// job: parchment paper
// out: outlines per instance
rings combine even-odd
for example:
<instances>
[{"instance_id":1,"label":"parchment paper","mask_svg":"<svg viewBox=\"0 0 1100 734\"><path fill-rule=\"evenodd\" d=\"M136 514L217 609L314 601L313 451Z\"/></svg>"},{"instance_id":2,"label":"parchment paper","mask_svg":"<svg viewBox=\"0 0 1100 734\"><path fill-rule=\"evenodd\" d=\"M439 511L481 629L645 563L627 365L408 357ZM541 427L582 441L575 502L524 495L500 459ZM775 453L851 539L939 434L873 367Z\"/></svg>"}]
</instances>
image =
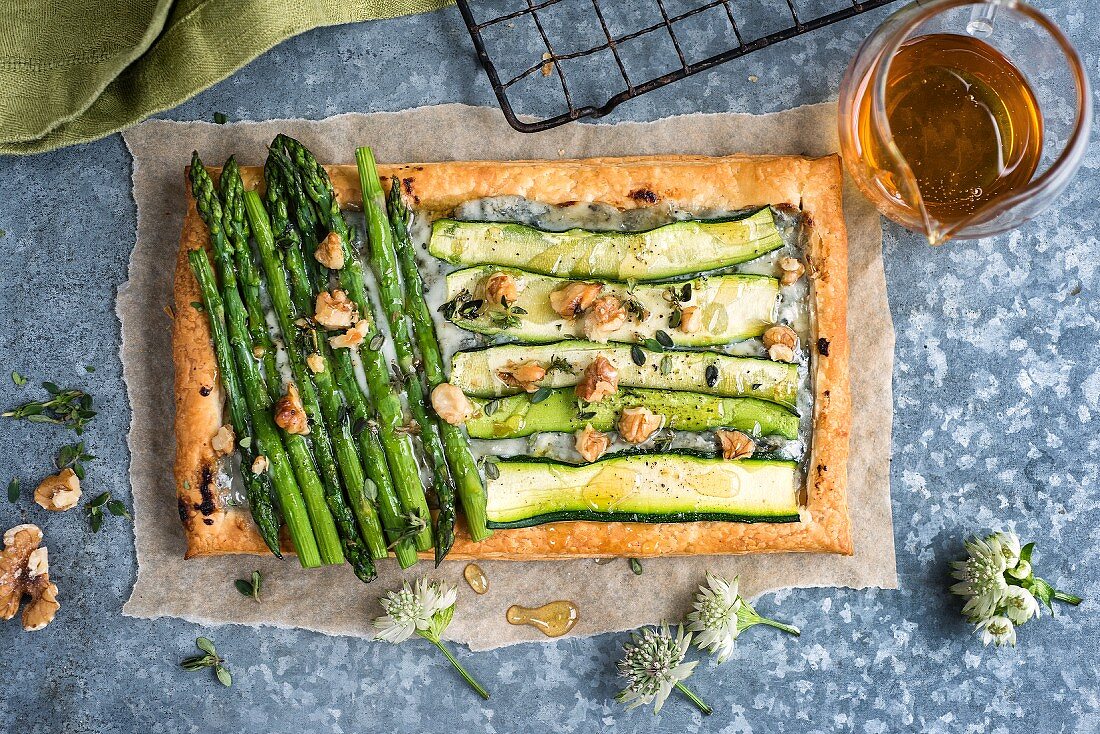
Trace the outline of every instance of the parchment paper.
<instances>
[{"instance_id":1,"label":"parchment paper","mask_svg":"<svg viewBox=\"0 0 1100 734\"><path fill-rule=\"evenodd\" d=\"M123 614L148 618L172 616L207 624L237 623L306 628L330 634L371 636L370 620L381 611L377 598L400 583L401 573L392 561L382 562L378 581L364 586L344 567L303 571L293 559L236 556L186 561L172 478L174 448L170 323L162 308L171 302L172 275L183 215L183 170L194 148L212 165L234 153L242 164L262 164L266 144L280 131L299 137L325 162L354 162L354 147L370 143L381 161L560 158L668 153L719 155L737 152L822 155L837 150L834 104L822 104L765 116L719 114L681 116L651 123L575 124L531 136L513 131L497 110L450 104L395 113L347 114L320 121L288 120L225 125L148 121L123 134L134 158L133 177L138 227L128 280L120 289L116 306L122 329L122 363L133 415L129 438L139 576ZM853 427L849 471L849 503L854 531L854 557L797 554L645 560L643 576L635 576L624 559L601 566L591 559L566 562L481 562L491 584L488 594L477 597L462 579L463 562L449 562L436 571L425 561L408 572L446 579L459 587L459 604L447 636L476 650L546 638L534 629L507 624L504 611L513 603L535 606L561 598L577 602L581 617L571 635L589 635L682 618L706 568L730 577L740 575L742 592L750 598L779 588L832 586L897 588L889 490L893 332L886 295L879 218L873 209L850 187L844 191L850 255L849 327L852 350ZM245 578L255 568L265 573L264 602L258 605L235 591L232 579Z\"/></svg>"}]
</instances>

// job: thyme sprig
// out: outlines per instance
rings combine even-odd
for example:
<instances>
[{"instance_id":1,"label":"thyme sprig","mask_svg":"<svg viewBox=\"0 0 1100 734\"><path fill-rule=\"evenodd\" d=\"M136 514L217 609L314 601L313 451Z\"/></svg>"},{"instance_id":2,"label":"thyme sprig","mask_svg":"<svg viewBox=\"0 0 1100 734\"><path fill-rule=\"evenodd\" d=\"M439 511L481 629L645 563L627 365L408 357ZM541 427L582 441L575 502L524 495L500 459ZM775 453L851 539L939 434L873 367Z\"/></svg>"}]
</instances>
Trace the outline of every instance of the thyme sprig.
<instances>
[{"instance_id":1,"label":"thyme sprig","mask_svg":"<svg viewBox=\"0 0 1100 734\"><path fill-rule=\"evenodd\" d=\"M1 414L0 416L27 420L31 422L61 425L71 429L78 435L82 435L84 427L95 417L96 412L92 410L92 397L80 389L63 389L51 382L43 382L42 387L52 396L48 400L27 402Z\"/></svg>"},{"instance_id":2,"label":"thyme sprig","mask_svg":"<svg viewBox=\"0 0 1100 734\"><path fill-rule=\"evenodd\" d=\"M255 601L259 603L262 583L262 575L259 570L253 570L250 580L242 579L236 579L234 582L235 589L244 596L251 598Z\"/></svg>"},{"instance_id":3,"label":"thyme sprig","mask_svg":"<svg viewBox=\"0 0 1100 734\"><path fill-rule=\"evenodd\" d=\"M196 647L205 654L191 657L181 661L180 666L185 670L191 672L212 667L219 682L226 687L232 686L232 676L225 664L225 659L219 656L213 642L208 638L200 636L196 640Z\"/></svg>"}]
</instances>

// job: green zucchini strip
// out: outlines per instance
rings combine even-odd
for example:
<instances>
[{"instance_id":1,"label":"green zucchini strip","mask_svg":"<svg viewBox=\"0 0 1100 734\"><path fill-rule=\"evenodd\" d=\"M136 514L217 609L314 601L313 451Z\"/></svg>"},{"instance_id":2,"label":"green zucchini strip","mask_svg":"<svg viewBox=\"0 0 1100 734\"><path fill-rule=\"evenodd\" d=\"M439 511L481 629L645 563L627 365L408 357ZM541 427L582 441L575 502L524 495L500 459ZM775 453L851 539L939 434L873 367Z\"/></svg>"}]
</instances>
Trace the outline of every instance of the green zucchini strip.
<instances>
[{"instance_id":1,"label":"green zucchini strip","mask_svg":"<svg viewBox=\"0 0 1100 734\"><path fill-rule=\"evenodd\" d=\"M703 431L721 428L731 428L756 436L781 436L788 439L798 438L799 417L787 409L774 403L752 398L723 398L697 393L649 389L623 390L597 403L586 404L578 401L572 388L555 389L544 399L535 404L525 395L516 395L492 400L472 399L478 414L464 424L471 438L494 439L522 437L541 432L574 432L589 424L599 431L613 431L623 408L644 407L665 417L665 428L687 431Z\"/></svg>"},{"instance_id":2,"label":"green zucchini strip","mask_svg":"<svg viewBox=\"0 0 1100 734\"><path fill-rule=\"evenodd\" d=\"M609 341L632 343L640 338L654 338L658 330L665 331L676 346L701 346L716 345L759 336L776 321L779 285L775 278L758 275L726 275L697 279L688 284L636 285L604 281L601 295L616 295L629 305L630 318L621 328L609 335ZM550 342L568 338L583 339L583 319L564 319L552 308L550 294L572 281L511 268L482 266L455 271L446 277L450 320L463 329L490 335L505 334L526 342ZM519 296L506 313L500 303L485 303L483 293L485 280L496 272L510 275L516 283ZM690 334L679 328L681 308L699 308L702 327ZM682 295L691 297L677 305Z\"/></svg>"},{"instance_id":3,"label":"green zucchini strip","mask_svg":"<svg viewBox=\"0 0 1100 734\"><path fill-rule=\"evenodd\" d=\"M798 522L800 473L796 462L751 459L732 461L685 453L615 456L582 466L529 458L499 461L497 475L487 486L489 527L514 528L568 520L644 522L688 522L706 520L745 522Z\"/></svg>"},{"instance_id":4,"label":"green zucchini strip","mask_svg":"<svg viewBox=\"0 0 1100 734\"><path fill-rule=\"evenodd\" d=\"M517 223L466 222L442 218L433 223L429 247L431 254L454 264L467 265L491 264L516 267L542 274L570 278L593 278L623 281L651 281L723 268L753 259L781 247L783 243L770 208L763 208L738 218L704 221L698 220L675 222L643 232L595 232L579 229L562 232L548 232Z\"/></svg>"},{"instance_id":5,"label":"green zucchini strip","mask_svg":"<svg viewBox=\"0 0 1100 734\"><path fill-rule=\"evenodd\" d=\"M599 355L606 357L617 371L619 388L646 388L704 393L724 397L753 397L777 403L793 409L796 403L798 380L797 365L757 358L735 357L711 351L680 351L656 352L637 346L609 345L580 341L567 341L542 345L505 345L476 350L458 352L452 357L451 382L470 396L488 398L517 394L520 390L503 382L497 374L512 365L535 361L550 369L539 385L550 388L562 388L576 385L586 368Z\"/></svg>"}]
</instances>

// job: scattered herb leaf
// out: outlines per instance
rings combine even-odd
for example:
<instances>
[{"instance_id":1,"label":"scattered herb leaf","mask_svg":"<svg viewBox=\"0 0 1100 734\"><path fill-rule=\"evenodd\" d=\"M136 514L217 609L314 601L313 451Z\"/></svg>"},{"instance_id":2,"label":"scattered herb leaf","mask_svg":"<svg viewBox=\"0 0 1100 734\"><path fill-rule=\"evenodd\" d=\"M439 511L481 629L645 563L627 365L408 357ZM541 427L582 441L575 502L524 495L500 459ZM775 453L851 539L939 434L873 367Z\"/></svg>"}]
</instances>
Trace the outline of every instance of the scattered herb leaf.
<instances>
[{"instance_id":1,"label":"scattered herb leaf","mask_svg":"<svg viewBox=\"0 0 1100 734\"><path fill-rule=\"evenodd\" d=\"M589 420L597 415L596 411L585 411L578 414L577 417L580 420Z\"/></svg>"},{"instance_id":2,"label":"scattered herb leaf","mask_svg":"<svg viewBox=\"0 0 1100 734\"><path fill-rule=\"evenodd\" d=\"M21 489L20 488L20 481L18 477L14 477L10 482L8 486L7 493L8 499L10 503L16 503L20 498Z\"/></svg>"},{"instance_id":3,"label":"scattered herb leaf","mask_svg":"<svg viewBox=\"0 0 1100 734\"><path fill-rule=\"evenodd\" d=\"M119 517L124 517L128 519L132 519L125 505L120 500L110 500L106 505L107 510L113 515Z\"/></svg>"},{"instance_id":4,"label":"scattered herb leaf","mask_svg":"<svg viewBox=\"0 0 1100 734\"><path fill-rule=\"evenodd\" d=\"M551 359L546 371L548 375L555 371L559 371L568 374L574 374L574 369L570 362L565 358L557 355L551 356Z\"/></svg>"},{"instance_id":5,"label":"scattered herb leaf","mask_svg":"<svg viewBox=\"0 0 1100 734\"><path fill-rule=\"evenodd\" d=\"M385 339L385 335L379 332L374 335L368 345L370 350L376 352L380 350L384 343Z\"/></svg>"},{"instance_id":6,"label":"scattered herb leaf","mask_svg":"<svg viewBox=\"0 0 1100 734\"><path fill-rule=\"evenodd\" d=\"M552 392L551 388L544 386L538 388L535 392L529 395L529 399L530 403L535 404L542 402L550 396Z\"/></svg>"},{"instance_id":7,"label":"scattered herb leaf","mask_svg":"<svg viewBox=\"0 0 1100 734\"><path fill-rule=\"evenodd\" d=\"M104 515L103 510L105 509L111 514L118 517L124 517L128 519L132 519L130 514L125 506L121 501L111 499L110 491L102 493L89 502L87 506L90 526L93 532L98 532L102 525Z\"/></svg>"},{"instance_id":8,"label":"scattered herb leaf","mask_svg":"<svg viewBox=\"0 0 1100 734\"><path fill-rule=\"evenodd\" d=\"M22 386L28 383L28 378L18 372L13 370L11 376L13 383L17 386Z\"/></svg>"},{"instance_id":9,"label":"scattered herb leaf","mask_svg":"<svg viewBox=\"0 0 1100 734\"><path fill-rule=\"evenodd\" d=\"M665 344L658 340L652 338L648 338L641 341L645 348L651 351L661 353L665 352ZM670 343L671 339L669 339Z\"/></svg>"},{"instance_id":10,"label":"scattered herb leaf","mask_svg":"<svg viewBox=\"0 0 1100 734\"><path fill-rule=\"evenodd\" d=\"M221 125L227 123L228 119L227 114L220 112L215 112L213 116L214 123Z\"/></svg>"},{"instance_id":11,"label":"scattered herb leaf","mask_svg":"<svg viewBox=\"0 0 1100 734\"><path fill-rule=\"evenodd\" d=\"M93 365L85 365L85 371L89 373L94 373L96 369Z\"/></svg>"},{"instance_id":12,"label":"scattered herb leaf","mask_svg":"<svg viewBox=\"0 0 1100 734\"><path fill-rule=\"evenodd\" d=\"M71 468L80 480L85 480L84 462L97 458L90 454L86 453L84 441L81 441L75 444L63 446L60 450L55 462L59 471L63 470L67 468Z\"/></svg>"},{"instance_id":13,"label":"scattered herb leaf","mask_svg":"<svg viewBox=\"0 0 1100 734\"><path fill-rule=\"evenodd\" d=\"M636 344L631 346L631 356L634 363L639 366L643 366L645 364L646 358L644 351Z\"/></svg>"},{"instance_id":14,"label":"scattered herb leaf","mask_svg":"<svg viewBox=\"0 0 1100 734\"><path fill-rule=\"evenodd\" d=\"M484 462L484 472L487 478L493 480L498 479L500 475L499 469L496 465L496 457L485 457Z\"/></svg>"},{"instance_id":15,"label":"scattered herb leaf","mask_svg":"<svg viewBox=\"0 0 1100 734\"><path fill-rule=\"evenodd\" d=\"M198 637L195 645L206 654L185 659L179 665L186 671L195 671L207 668L214 668L216 678L222 685L229 687L232 683L232 677L228 669L224 666L225 660L218 655L213 642L205 637Z\"/></svg>"},{"instance_id":16,"label":"scattered herb leaf","mask_svg":"<svg viewBox=\"0 0 1100 734\"><path fill-rule=\"evenodd\" d=\"M636 558L629 558L629 564L631 569L634 574L639 576L643 574L643 568L641 562Z\"/></svg>"},{"instance_id":17,"label":"scattered herb leaf","mask_svg":"<svg viewBox=\"0 0 1100 734\"><path fill-rule=\"evenodd\" d=\"M662 357L660 364L660 371L662 375L669 375L672 370L672 361L671 356L667 355Z\"/></svg>"},{"instance_id":18,"label":"scattered herb leaf","mask_svg":"<svg viewBox=\"0 0 1100 734\"><path fill-rule=\"evenodd\" d=\"M706 384L710 387L715 387L718 381L718 368L712 364L706 367L705 374Z\"/></svg>"},{"instance_id":19,"label":"scattered herb leaf","mask_svg":"<svg viewBox=\"0 0 1100 734\"><path fill-rule=\"evenodd\" d=\"M3 413L0 416L27 420L31 422L57 424L70 428L78 435L82 434L84 428L96 414L92 409L92 397L79 389L62 389L52 382L43 382L43 388L52 395L49 400L27 402Z\"/></svg>"},{"instance_id":20,"label":"scattered herb leaf","mask_svg":"<svg viewBox=\"0 0 1100 734\"><path fill-rule=\"evenodd\" d=\"M491 400L485 404L483 409L486 416L491 416L498 410L499 406L499 400Z\"/></svg>"},{"instance_id":21,"label":"scattered herb leaf","mask_svg":"<svg viewBox=\"0 0 1100 734\"><path fill-rule=\"evenodd\" d=\"M197 311L204 312L205 308L204 304L198 301L192 301L190 305Z\"/></svg>"},{"instance_id":22,"label":"scattered herb leaf","mask_svg":"<svg viewBox=\"0 0 1100 734\"><path fill-rule=\"evenodd\" d=\"M658 341L663 347L670 348L674 346L674 342L668 333L663 330L657 330L655 334L657 343Z\"/></svg>"},{"instance_id":23,"label":"scattered herb leaf","mask_svg":"<svg viewBox=\"0 0 1100 734\"><path fill-rule=\"evenodd\" d=\"M260 601L260 594L262 579L260 571L254 570L251 575L251 580L239 579L235 580L234 585L238 592L247 597L249 597L258 602Z\"/></svg>"}]
</instances>

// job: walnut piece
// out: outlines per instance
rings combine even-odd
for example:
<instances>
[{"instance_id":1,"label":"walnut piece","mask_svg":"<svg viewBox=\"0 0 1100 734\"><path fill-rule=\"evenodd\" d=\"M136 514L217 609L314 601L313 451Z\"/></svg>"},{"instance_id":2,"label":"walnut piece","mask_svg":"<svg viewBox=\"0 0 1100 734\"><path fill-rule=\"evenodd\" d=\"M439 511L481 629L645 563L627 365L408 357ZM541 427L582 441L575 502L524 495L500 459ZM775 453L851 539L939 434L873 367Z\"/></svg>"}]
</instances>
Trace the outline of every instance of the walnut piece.
<instances>
[{"instance_id":1,"label":"walnut piece","mask_svg":"<svg viewBox=\"0 0 1100 734\"><path fill-rule=\"evenodd\" d=\"M442 382L434 388L431 395L432 406L438 416L451 425L462 425L475 413L474 406L460 388L448 382Z\"/></svg>"},{"instance_id":2,"label":"walnut piece","mask_svg":"<svg viewBox=\"0 0 1100 734\"><path fill-rule=\"evenodd\" d=\"M716 434L721 444L723 459L734 460L748 458L752 456L755 450L755 444L751 437L739 431L731 430L717 430Z\"/></svg>"},{"instance_id":3,"label":"walnut piece","mask_svg":"<svg viewBox=\"0 0 1100 734\"><path fill-rule=\"evenodd\" d=\"M596 299L602 291L603 285L599 283L577 282L572 282L552 292L549 297L552 309L563 318L573 320L592 307Z\"/></svg>"},{"instance_id":4,"label":"walnut piece","mask_svg":"<svg viewBox=\"0 0 1100 734\"><path fill-rule=\"evenodd\" d=\"M317 374L323 373L325 370L325 362L323 357L318 353L313 353L308 356L306 361L308 367L312 373Z\"/></svg>"},{"instance_id":5,"label":"walnut piece","mask_svg":"<svg viewBox=\"0 0 1100 734\"><path fill-rule=\"evenodd\" d=\"M325 267L334 270L339 270L344 267L345 261L341 238L337 232L333 231L328 234L323 241L319 243L314 252L315 259Z\"/></svg>"},{"instance_id":6,"label":"walnut piece","mask_svg":"<svg viewBox=\"0 0 1100 734\"><path fill-rule=\"evenodd\" d=\"M766 330L763 335L763 343L765 348L768 349L777 344L785 346L793 350L797 343L797 333L788 325L778 324Z\"/></svg>"},{"instance_id":7,"label":"walnut piece","mask_svg":"<svg viewBox=\"0 0 1100 734\"><path fill-rule=\"evenodd\" d=\"M327 329L341 329L350 327L360 319L356 305L351 301L344 290L336 289L330 292L326 291L320 292L316 298L314 320L319 324Z\"/></svg>"},{"instance_id":8,"label":"walnut piece","mask_svg":"<svg viewBox=\"0 0 1100 734\"><path fill-rule=\"evenodd\" d=\"M270 462L266 456L261 454L256 456L250 468L253 474L259 475L267 471Z\"/></svg>"},{"instance_id":9,"label":"walnut piece","mask_svg":"<svg viewBox=\"0 0 1100 734\"><path fill-rule=\"evenodd\" d=\"M768 355L771 360L779 362L795 362L795 357L794 350L784 344L777 343L768 348Z\"/></svg>"},{"instance_id":10,"label":"walnut piece","mask_svg":"<svg viewBox=\"0 0 1100 734\"><path fill-rule=\"evenodd\" d=\"M53 511L64 511L76 506L81 496L80 482L79 478L71 468L65 468L58 473L47 477L36 488L34 496L35 502L45 509Z\"/></svg>"},{"instance_id":11,"label":"walnut piece","mask_svg":"<svg viewBox=\"0 0 1100 734\"><path fill-rule=\"evenodd\" d=\"M601 354L586 368L582 378L575 388L575 393L578 398L589 403L598 403L607 397L616 393L618 388L618 379L617 370L605 356Z\"/></svg>"},{"instance_id":12,"label":"walnut piece","mask_svg":"<svg viewBox=\"0 0 1100 734\"><path fill-rule=\"evenodd\" d=\"M330 345L335 348L357 348L362 344L371 328L371 322L366 319L361 319L354 326L338 336L328 338Z\"/></svg>"},{"instance_id":13,"label":"walnut piece","mask_svg":"<svg viewBox=\"0 0 1100 734\"><path fill-rule=\"evenodd\" d=\"M287 386L287 393L277 401L274 407L274 420L277 425L291 434L305 435L310 433L309 423L298 389L295 384L291 383Z\"/></svg>"},{"instance_id":14,"label":"walnut piece","mask_svg":"<svg viewBox=\"0 0 1100 734\"><path fill-rule=\"evenodd\" d=\"M803 264L798 258L790 257L784 257L779 260L779 265L782 271L780 281L782 285L791 285L801 278L805 271Z\"/></svg>"},{"instance_id":15,"label":"walnut piece","mask_svg":"<svg viewBox=\"0 0 1100 734\"><path fill-rule=\"evenodd\" d=\"M234 430L230 424L221 426L211 441L211 445L216 454L221 455L227 455L233 451L236 438Z\"/></svg>"},{"instance_id":16,"label":"walnut piece","mask_svg":"<svg viewBox=\"0 0 1100 734\"><path fill-rule=\"evenodd\" d=\"M40 546L43 536L41 531L36 525L24 524L9 529L3 536L4 548L0 555L0 619L8 620L15 616L24 597L30 597L30 602L23 608L22 623L24 630L35 631L42 629L53 619L60 607L57 601L57 587L49 581L47 548Z\"/></svg>"},{"instance_id":17,"label":"walnut piece","mask_svg":"<svg viewBox=\"0 0 1100 734\"><path fill-rule=\"evenodd\" d=\"M537 362L532 361L519 363L509 363L505 368L498 370L496 374L501 381L510 386L519 388L529 393L537 392L539 386L539 382L544 379L547 373L547 369Z\"/></svg>"},{"instance_id":18,"label":"walnut piece","mask_svg":"<svg viewBox=\"0 0 1100 734\"><path fill-rule=\"evenodd\" d=\"M591 424L586 424L585 428L575 433L575 447L578 453L588 462L594 462L606 452L610 445L610 440L607 435L594 429Z\"/></svg>"},{"instance_id":19,"label":"walnut piece","mask_svg":"<svg viewBox=\"0 0 1100 734\"><path fill-rule=\"evenodd\" d=\"M617 296L609 295L597 299L584 317L583 330L587 339L598 342L606 343L611 335L623 327L627 320L627 313L622 301Z\"/></svg>"},{"instance_id":20,"label":"walnut piece","mask_svg":"<svg viewBox=\"0 0 1100 734\"><path fill-rule=\"evenodd\" d=\"M618 425L618 431L623 440L629 443L638 444L645 442L660 428L663 422L663 416L652 413L647 407L630 407L624 409L621 414Z\"/></svg>"},{"instance_id":21,"label":"walnut piece","mask_svg":"<svg viewBox=\"0 0 1100 734\"><path fill-rule=\"evenodd\" d=\"M690 306L692 307L683 308L681 312L681 318L679 326L680 330L688 334L693 334L699 332L703 326L703 316L701 308L697 306Z\"/></svg>"},{"instance_id":22,"label":"walnut piece","mask_svg":"<svg viewBox=\"0 0 1100 734\"><path fill-rule=\"evenodd\" d=\"M483 284L484 299L490 308L504 308L516 302L519 294L518 283L511 275L501 272L496 272L489 275L485 280Z\"/></svg>"}]
</instances>

